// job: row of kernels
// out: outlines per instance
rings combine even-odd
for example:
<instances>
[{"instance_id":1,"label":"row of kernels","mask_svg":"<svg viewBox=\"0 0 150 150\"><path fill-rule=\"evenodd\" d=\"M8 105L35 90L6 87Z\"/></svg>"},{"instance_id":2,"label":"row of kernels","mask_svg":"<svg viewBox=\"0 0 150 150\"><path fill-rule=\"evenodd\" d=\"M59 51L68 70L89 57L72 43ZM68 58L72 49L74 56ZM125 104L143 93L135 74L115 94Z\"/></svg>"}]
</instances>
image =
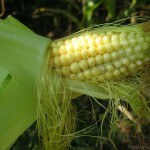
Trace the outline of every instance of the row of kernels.
<instances>
[{"instance_id":1,"label":"row of kernels","mask_svg":"<svg viewBox=\"0 0 150 150\"><path fill-rule=\"evenodd\" d=\"M67 75L68 76L72 79L80 80L81 81L85 81L90 80L94 81L93 78L95 78L100 79L99 82L101 79L102 77L108 79L114 78L115 77L126 76L130 73L137 72L135 71L139 70L138 67L142 65L142 61L137 61L134 63L132 63L126 67L124 66L123 66L119 68L114 68L110 70L108 68L104 71L106 72L100 72L99 68L97 67L93 67L88 69L81 72L76 73L72 73L68 74L68 73L68 71L66 75L66 72L67 70L64 70L67 68L63 68L62 73L65 73L65 77Z\"/></svg>"},{"instance_id":2,"label":"row of kernels","mask_svg":"<svg viewBox=\"0 0 150 150\"><path fill-rule=\"evenodd\" d=\"M90 66L90 67L95 65L96 64L102 64L104 62L109 62L109 61L117 59L119 56L119 52L114 52L111 54L106 53L103 55L97 55L94 57L88 57L87 59L83 59L87 57L84 56L84 57L81 55L82 53L78 51L79 52L73 53L75 54L71 53L67 53L66 55L61 55L59 58L58 56L53 58L53 60L54 66L59 67L64 65L68 65L74 62L79 62L84 69L85 67L84 68L85 64L89 64L87 65ZM86 54L85 52L86 56L89 56Z\"/></svg>"},{"instance_id":3,"label":"row of kernels","mask_svg":"<svg viewBox=\"0 0 150 150\"><path fill-rule=\"evenodd\" d=\"M96 81L92 79L98 79L96 80L102 81L102 79L112 79L112 78L120 76L121 74L123 74L121 75L126 74L127 69L126 68L122 68L120 69L115 69L113 72L107 71L103 74L100 74L96 76L93 76L93 72L89 69L82 72L80 72L77 74L71 74L70 77L72 79L74 79L82 81Z\"/></svg>"},{"instance_id":4,"label":"row of kernels","mask_svg":"<svg viewBox=\"0 0 150 150\"><path fill-rule=\"evenodd\" d=\"M71 53L67 53L66 55L61 55L59 58L58 56L53 58L54 66L59 67L62 65L67 65L77 61L79 61L79 62L81 65L82 66L86 64L88 64L90 66L94 66L96 64L98 65L103 63L112 61L122 57L125 55L125 51L123 50L121 50L117 52L115 51L109 54L110 53L106 53L103 55L97 55L94 57L89 57L88 52L84 51L82 52L84 53L77 51L79 52L73 53L75 54ZM133 50L131 49L132 50L128 49L130 50L127 49L126 53L127 53L131 51Z\"/></svg>"},{"instance_id":5,"label":"row of kernels","mask_svg":"<svg viewBox=\"0 0 150 150\"><path fill-rule=\"evenodd\" d=\"M89 55L92 56L96 56L98 54L103 54L107 52L110 53L113 51L116 51L120 49L121 47L125 48L129 47L129 42L125 41L122 41L121 44L117 43L111 43L104 45L100 45L96 47L84 48L80 49L80 51L74 51L74 50L69 42L65 47L65 45L61 45L58 49L58 47L54 47L53 50L53 57L67 54L68 53L76 53L81 52L82 57L85 58L89 57ZM122 46L121 45L122 43Z\"/></svg>"},{"instance_id":6,"label":"row of kernels","mask_svg":"<svg viewBox=\"0 0 150 150\"><path fill-rule=\"evenodd\" d=\"M66 54L68 52L73 52L77 50L81 50L82 48L86 49L84 48L92 47L96 47L100 45L105 44L106 46L106 51L110 51L110 53L113 49L113 45L111 43L110 45L110 40L109 36L99 37L95 38L97 39L91 38L89 38L88 41L83 37L79 36L80 40L77 39L79 38L74 38L71 40L67 40L64 42L63 40L61 41L56 42L58 43L54 42L56 43L51 45L53 45L53 52L54 50L53 54L54 56L58 56L60 52L60 54ZM117 41L115 40L114 39L112 43ZM124 41L123 43L125 43Z\"/></svg>"},{"instance_id":7,"label":"row of kernels","mask_svg":"<svg viewBox=\"0 0 150 150\"><path fill-rule=\"evenodd\" d=\"M110 34L112 35L104 34L104 36L102 36L99 34L89 34L85 35L72 38L73 39L60 40L52 43L52 47L58 46L57 47L61 46L65 44L66 45L66 49L70 51L73 47L73 46L78 49L79 48L94 47L100 45L104 45L109 43L113 43L125 41L129 41L135 39L136 39L140 42L144 42L146 37L145 37L141 34L137 34L137 37L136 34L133 32L129 32L131 33L122 32L124 33Z\"/></svg>"},{"instance_id":8,"label":"row of kernels","mask_svg":"<svg viewBox=\"0 0 150 150\"><path fill-rule=\"evenodd\" d=\"M94 66L96 65L94 64L90 66L89 65L86 60L83 60L80 62L79 63L77 62L72 63L70 66L65 66L67 67L63 66L62 69L66 68L65 69L65 70L67 69L69 73L71 72L76 74L77 73L81 71L79 70L82 70L86 72L84 73L88 75L85 76L87 76L91 73L89 73L92 69L93 75L94 76L100 73L104 73L106 71L110 71L108 72L112 71L111 72L118 68L118 69L123 67L126 66L130 66L130 62L131 63L129 59L125 58L122 58L122 59L115 61L114 61L110 63L103 64L98 66Z\"/></svg>"},{"instance_id":9,"label":"row of kernels","mask_svg":"<svg viewBox=\"0 0 150 150\"><path fill-rule=\"evenodd\" d=\"M65 55L63 55L59 57L55 57L53 60L54 66L59 67L63 66L64 65L68 66L67 65L71 64L71 66L74 66L75 63L77 65L75 66L83 70L88 69L86 68L91 67L97 65L114 61L114 64L114 65L119 67L119 63L122 63L117 60L117 59L121 59L121 60L124 65L128 65L129 64L129 60L134 61L138 59L143 59L145 56L141 50L139 50L137 49L142 49L141 48L137 46L134 51L133 49L129 48L125 50L121 50L117 52L115 52L115 51L110 54L108 53L103 54L105 55L97 55L94 57L89 57L86 59L82 59L82 55L81 57L80 52L76 53L78 54L76 58L73 53L69 53ZM135 50L138 50L138 53L133 54ZM122 57L128 56L129 59L125 58ZM76 59L77 58L79 59ZM118 63L115 63L116 62Z\"/></svg>"}]
</instances>

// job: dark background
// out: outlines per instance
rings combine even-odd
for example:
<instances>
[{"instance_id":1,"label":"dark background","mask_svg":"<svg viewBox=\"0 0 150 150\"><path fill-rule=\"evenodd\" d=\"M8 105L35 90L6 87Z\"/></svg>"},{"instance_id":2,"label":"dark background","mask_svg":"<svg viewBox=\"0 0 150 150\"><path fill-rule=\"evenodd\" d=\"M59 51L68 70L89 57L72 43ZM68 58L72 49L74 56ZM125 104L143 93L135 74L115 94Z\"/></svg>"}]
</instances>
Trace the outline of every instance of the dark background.
<instances>
[{"instance_id":1,"label":"dark background","mask_svg":"<svg viewBox=\"0 0 150 150\"><path fill-rule=\"evenodd\" d=\"M114 21L123 18L127 17L135 12L147 11L147 13L150 9L150 0L5 0L5 13L2 17L3 19L9 15L12 15L31 29L36 33L41 35L46 36L54 40L58 38L63 37L75 32L83 29L92 25L105 23ZM125 118L122 118L122 120L118 121L116 131L113 140L117 148L121 150L130 149L128 145L147 145L149 141L149 130L147 125L142 125L142 133L139 133L137 128L134 126L132 126L132 122ZM78 119L82 121L78 121L76 131L78 131L93 124L93 123L104 115L105 110L101 107L93 100L87 96L82 96L77 99L73 101L75 107L78 113ZM113 149L112 143L105 140L100 140L96 137L100 134L101 121L99 121L95 127L88 129L88 136L84 136L76 139L71 142L72 149L77 150L97 150L102 149L106 150ZM34 123L29 129L22 134L10 150L39 150L40 148L36 128L36 123ZM109 119L104 120L103 133L103 137L108 137L110 129L109 123ZM107 107L109 101L99 100L103 105Z\"/></svg>"}]
</instances>

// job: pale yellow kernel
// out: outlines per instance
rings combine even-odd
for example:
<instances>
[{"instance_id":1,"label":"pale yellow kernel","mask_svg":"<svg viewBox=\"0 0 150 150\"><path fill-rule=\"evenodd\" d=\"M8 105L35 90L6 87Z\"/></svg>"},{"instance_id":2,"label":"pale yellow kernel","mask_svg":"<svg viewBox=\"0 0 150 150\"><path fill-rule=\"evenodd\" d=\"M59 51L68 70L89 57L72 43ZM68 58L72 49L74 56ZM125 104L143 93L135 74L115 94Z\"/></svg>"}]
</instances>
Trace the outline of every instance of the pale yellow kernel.
<instances>
[{"instance_id":1,"label":"pale yellow kernel","mask_svg":"<svg viewBox=\"0 0 150 150\"><path fill-rule=\"evenodd\" d=\"M71 41L72 43L77 41L78 39L74 37L74 38L71 39Z\"/></svg>"},{"instance_id":2,"label":"pale yellow kernel","mask_svg":"<svg viewBox=\"0 0 150 150\"><path fill-rule=\"evenodd\" d=\"M121 67L120 70L121 73L125 73L127 71L126 67Z\"/></svg>"},{"instance_id":3,"label":"pale yellow kernel","mask_svg":"<svg viewBox=\"0 0 150 150\"><path fill-rule=\"evenodd\" d=\"M109 43L105 45L106 52L111 53L114 49L113 45L110 43Z\"/></svg>"},{"instance_id":4,"label":"pale yellow kernel","mask_svg":"<svg viewBox=\"0 0 150 150\"><path fill-rule=\"evenodd\" d=\"M96 62L95 58L93 57L89 57L87 60L88 64L90 67L95 66Z\"/></svg>"},{"instance_id":5,"label":"pale yellow kernel","mask_svg":"<svg viewBox=\"0 0 150 150\"><path fill-rule=\"evenodd\" d=\"M141 46L137 46L135 47L134 48L134 52L138 53L142 51L142 47Z\"/></svg>"},{"instance_id":6,"label":"pale yellow kernel","mask_svg":"<svg viewBox=\"0 0 150 150\"><path fill-rule=\"evenodd\" d=\"M86 40L88 40L92 37L91 36L90 34L86 34L85 37Z\"/></svg>"},{"instance_id":7,"label":"pale yellow kernel","mask_svg":"<svg viewBox=\"0 0 150 150\"><path fill-rule=\"evenodd\" d=\"M74 50L72 43L70 42L71 43L67 43L66 46L66 51L69 52L73 52Z\"/></svg>"},{"instance_id":8,"label":"pale yellow kernel","mask_svg":"<svg viewBox=\"0 0 150 150\"><path fill-rule=\"evenodd\" d=\"M112 64L110 63L109 63L105 64L105 66L106 70L110 71L114 71L114 68Z\"/></svg>"},{"instance_id":9,"label":"pale yellow kernel","mask_svg":"<svg viewBox=\"0 0 150 150\"><path fill-rule=\"evenodd\" d=\"M77 78L82 81L85 81L85 77L83 72L79 72L77 75Z\"/></svg>"},{"instance_id":10,"label":"pale yellow kernel","mask_svg":"<svg viewBox=\"0 0 150 150\"><path fill-rule=\"evenodd\" d=\"M121 61L123 65L128 66L130 63L129 59L125 58L122 58Z\"/></svg>"},{"instance_id":11,"label":"pale yellow kernel","mask_svg":"<svg viewBox=\"0 0 150 150\"><path fill-rule=\"evenodd\" d=\"M139 60L140 61L136 61L136 65L138 66L142 66L143 64L143 62Z\"/></svg>"},{"instance_id":12,"label":"pale yellow kernel","mask_svg":"<svg viewBox=\"0 0 150 150\"><path fill-rule=\"evenodd\" d=\"M61 40L57 42L56 43L58 47L64 44L64 42L65 41Z\"/></svg>"},{"instance_id":13,"label":"pale yellow kernel","mask_svg":"<svg viewBox=\"0 0 150 150\"><path fill-rule=\"evenodd\" d=\"M107 44L110 43L110 37L108 36L104 36L103 39L103 44Z\"/></svg>"},{"instance_id":14,"label":"pale yellow kernel","mask_svg":"<svg viewBox=\"0 0 150 150\"><path fill-rule=\"evenodd\" d=\"M75 58L76 61L80 61L82 59L81 52L80 51L76 51L74 54Z\"/></svg>"},{"instance_id":15,"label":"pale yellow kernel","mask_svg":"<svg viewBox=\"0 0 150 150\"><path fill-rule=\"evenodd\" d=\"M82 49L81 51L81 55L83 59L87 59L89 56L89 51L86 49Z\"/></svg>"},{"instance_id":16,"label":"pale yellow kernel","mask_svg":"<svg viewBox=\"0 0 150 150\"><path fill-rule=\"evenodd\" d=\"M122 63L121 62L117 60L118 61L114 61L113 64L116 68L121 68L122 67Z\"/></svg>"},{"instance_id":17,"label":"pale yellow kernel","mask_svg":"<svg viewBox=\"0 0 150 150\"><path fill-rule=\"evenodd\" d=\"M68 62L65 55L61 55L60 58L61 64L63 65L67 65L68 63Z\"/></svg>"},{"instance_id":18,"label":"pale yellow kernel","mask_svg":"<svg viewBox=\"0 0 150 150\"><path fill-rule=\"evenodd\" d=\"M103 75L101 75L97 77L98 81L102 82L105 78L105 76Z\"/></svg>"},{"instance_id":19,"label":"pale yellow kernel","mask_svg":"<svg viewBox=\"0 0 150 150\"><path fill-rule=\"evenodd\" d=\"M66 76L70 74L70 70L69 66L62 66L61 71L62 75Z\"/></svg>"},{"instance_id":20,"label":"pale yellow kernel","mask_svg":"<svg viewBox=\"0 0 150 150\"><path fill-rule=\"evenodd\" d=\"M89 40L88 38L88 46L91 47L95 47L96 46L95 39L94 38L90 38Z\"/></svg>"},{"instance_id":21,"label":"pale yellow kernel","mask_svg":"<svg viewBox=\"0 0 150 150\"><path fill-rule=\"evenodd\" d=\"M67 61L70 63L74 62L75 58L74 59L74 54L72 53L67 53L66 56Z\"/></svg>"},{"instance_id":22,"label":"pale yellow kernel","mask_svg":"<svg viewBox=\"0 0 150 150\"><path fill-rule=\"evenodd\" d=\"M119 56L119 54L118 53L114 51L114 52L111 53L111 58L112 60L116 60Z\"/></svg>"},{"instance_id":23,"label":"pale yellow kernel","mask_svg":"<svg viewBox=\"0 0 150 150\"><path fill-rule=\"evenodd\" d=\"M66 53L66 46L65 45L61 45L59 49L59 53L62 55L65 55Z\"/></svg>"},{"instance_id":24,"label":"pale yellow kernel","mask_svg":"<svg viewBox=\"0 0 150 150\"><path fill-rule=\"evenodd\" d=\"M135 33L132 32L128 34L127 37L128 40L135 39L136 37Z\"/></svg>"},{"instance_id":25,"label":"pale yellow kernel","mask_svg":"<svg viewBox=\"0 0 150 150\"><path fill-rule=\"evenodd\" d=\"M94 38L97 38L99 35L96 33L92 34L93 39Z\"/></svg>"},{"instance_id":26,"label":"pale yellow kernel","mask_svg":"<svg viewBox=\"0 0 150 150\"><path fill-rule=\"evenodd\" d=\"M91 70L93 76L98 76L100 73L100 69L99 71L98 67L92 67Z\"/></svg>"},{"instance_id":27,"label":"pale yellow kernel","mask_svg":"<svg viewBox=\"0 0 150 150\"><path fill-rule=\"evenodd\" d=\"M126 56L131 56L132 55L134 50L132 50L134 49L130 47L125 49Z\"/></svg>"},{"instance_id":28,"label":"pale yellow kernel","mask_svg":"<svg viewBox=\"0 0 150 150\"><path fill-rule=\"evenodd\" d=\"M133 39L130 39L129 42L131 46L133 46L137 45L138 41L137 43L137 40Z\"/></svg>"},{"instance_id":29,"label":"pale yellow kernel","mask_svg":"<svg viewBox=\"0 0 150 150\"><path fill-rule=\"evenodd\" d=\"M95 60L97 65L104 63L103 62L103 56L101 55L97 55L96 57L95 55Z\"/></svg>"},{"instance_id":30,"label":"pale yellow kernel","mask_svg":"<svg viewBox=\"0 0 150 150\"><path fill-rule=\"evenodd\" d=\"M92 71L91 73L90 69L88 69L83 72L85 77L87 78L85 79L89 79L92 78Z\"/></svg>"},{"instance_id":31,"label":"pale yellow kernel","mask_svg":"<svg viewBox=\"0 0 150 150\"><path fill-rule=\"evenodd\" d=\"M97 48L98 54L99 54L103 55L106 51L105 46L103 45L99 45Z\"/></svg>"},{"instance_id":32,"label":"pale yellow kernel","mask_svg":"<svg viewBox=\"0 0 150 150\"><path fill-rule=\"evenodd\" d=\"M76 73L78 73L80 69L79 63L77 62L75 62L71 64L70 67L71 72Z\"/></svg>"},{"instance_id":33,"label":"pale yellow kernel","mask_svg":"<svg viewBox=\"0 0 150 150\"><path fill-rule=\"evenodd\" d=\"M106 52L103 56L104 63L105 62L110 62L111 60L111 55L107 53Z\"/></svg>"},{"instance_id":34,"label":"pale yellow kernel","mask_svg":"<svg viewBox=\"0 0 150 150\"><path fill-rule=\"evenodd\" d=\"M108 80L109 79L113 78L113 76L112 72L107 71L105 74L105 76Z\"/></svg>"},{"instance_id":35,"label":"pale yellow kernel","mask_svg":"<svg viewBox=\"0 0 150 150\"><path fill-rule=\"evenodd\" d=\"M105 65L99 65L98 68L102 74L103 73L104 73L106 69L104 66Z\"/></svg>"},{"instance_id":36,"label":"pale yellow kernel","mask_svg":"<svg viewBox=\"0 0 150 150\"><path fill-rule=\"evenodd\" d=\"M139 37L135 40L137 40L139 44L143 44L145 41L144 37Z\"/></svg>"},{"instance_id":37,"label":"pale yellow kernel","mask_svg":"<svg viewBox=\"0 0 150 150\"><path fill-rule=\"evenodd\" d=\"M58 57L54 57L53 60L53 62L55 67L60 67L61 65L60 57L56 56Z\"/></svg>"},{"instance_id":38,"label":"pale yellow kernel","mask_svg":"<svg viewBox=\"0 0 150 150\"><path fill-rule=\"evenodd\" d=\"M79 36L78 39L79 43L81 41L83 41L85 40L84 36Z\"/></svg>"},{"instance_id":39,"label":"pale yellow kernel","mask_svg":"<svg viewBox=\"0 0 150 150\"><path fill-rule=\"evenodd\" d=\"M96 37L95 41L97 46L104 44L103 43L103 38L101 36L97 36L99 37Z\"/></svg>"},{"instance_id":40,"label":"pale yellow kernel","mask_svg":"<svg viewBox=\"0 0 150 150\"><path fill-rule=\"evenodd\" d=\"M81 47L85 49L88 48L88 44L86 39L82 40L84 41L80 41L80 43Z\"/></svg>"},{"instance_id":41,"label":"pale yellow kernel","mask_svg":"<svg viewBox=\"0 0 150 150\"><path fill-rule=\"evenodd\" d=\"M145 57L143 53L140 52L138 53L134 56L138 59L143 59Z\"/></svg>"},{"instance_id":42,"label":"pale yellow kernel","mask_svg":"<svg viewBox=\"0 0 150 150\"><path fill-rule=\"evenodd\" d=\"M135 55L131 55L129 58L129 60L134 61L136 60L136 56Z\"/></svg>"},{"instance_id":43,"label":"pale yellow kernel","mask_svg":"<svg viewBox=\"0 0 150 150\"><path fill-rule=\"evenodd\" d=\"M80 50L81 46L77 40L75 41L72 42L72 43L74 51Z\"/></svg>"},{"instance_id":44,"label":"pale yellow kernel","mask_svg":"<svg viewBox=\"0 0 150 150\"><path fill-rule=\"evenodd\" d=\"M129 69L134 70L136 67L137 66L133 63L129 65Z\"/></svg>"},{"instance_id":45,"label":"pale yellow kernel","mask_svg":"<svg viewBox=\"0 0 150 150\"><path fill-rule=\"evenodd\" d=\"M142 44L143 51L147 50L149 48L149 44L145 42Z\"/></svg>"},{"instance_id":46,"label":"pale yellow kernel","mask_svg":"<svg viewBox=\"0 0 150 150\"><path fill-rule=\"evenodd\" d=\"M113 75L116 77L120 75L121 73L119 69L115 69L117 70L113 71Z\"/></svg>"},{"instance_id":47,"label":"pale yellow kernel","mask_svg":"<svg viewBox=\"0 0 150 150\"><path fill-rule=\"evenodd\" d=\"M97 52L97 48L96 47L92 47L88 49L90 57L91 56L96 56L98 51Z\"/></svg>"},{"instance_id":48,"label":"pale yellow kernel","mask_svg":"<svg viewBox=\"0 0 150 150\"><path fill-rule=\"evenodd\" d=\"M119 37L119 41L122 41L127 39L127 35L124 31L124 33L120 33Z\"/></svg>"},{"instance_id":49,"label":"pale yellow kernel","mask_svg":"<svg viewBox=\"0 0 150 150\"><path fill-rule=\"evenodd\" d=\"M114 42L119 42L119 36L116 34L115 34L111 36L111 40L112 44Z\"/></svg>"},{"instance_id":50,"label":"pale yellow kernel","mask_svg":"<svg viewBox=\"0 0 150 150\"><path fill-rule=\"evenodd\" d=\"M76 80L77 79L77 75L72 73L69 75L72 80Z\"/></svg>"},{"instance_id":51,"label":"pale yellow kernel","mask_svg":"<svg viewBox=\"0 0 150 150\"><path fill-rule=\"evenodd\" d=\"M113 42L112 44L114 48L114 50L117 50L121 48L121 47L120 43L116 42Z\"/></svg>"},{"instance_id":52,"label":"pale yellow kernel","mask_svg":"<svg viewBox=\"0 0 150 150\"><path fill-rule=\"evenodd\" d=\"M63 42L66 44L70 43L69 44L72 42L71 41L70 39L67 39Z\"/></svg>"},{"instance_id":53,"label":"pale yellow kernel","mask_svg":"<svg viewBox=\"0 0 150 150\"><path fill-rule=\"evenodd\" d=\"M52 55L53 57L60 56L59 50L58 47L54 47L52 51Z\"/></svg>"},{"instance_id":54,"label":"pale yellow kernel","mask_svg":"<svg viewBox=\"0 0 150 150\"><path fill-rule=\"evenodd\" d=\"M80 68L84 70L88 68L88 61L83 59L79 61L79 64Z\"/></svg>"},{"instance_id":55,"label":"pale yellow kernel","mask_svg":"<svg viewBox=\"0 0 150 150\"><path fill-rule=\"evenodd\" d=\"M126 40L122 40L120 43L123 48L129 47L130 45L130 43Z\"/></svg>"}]
</instances>

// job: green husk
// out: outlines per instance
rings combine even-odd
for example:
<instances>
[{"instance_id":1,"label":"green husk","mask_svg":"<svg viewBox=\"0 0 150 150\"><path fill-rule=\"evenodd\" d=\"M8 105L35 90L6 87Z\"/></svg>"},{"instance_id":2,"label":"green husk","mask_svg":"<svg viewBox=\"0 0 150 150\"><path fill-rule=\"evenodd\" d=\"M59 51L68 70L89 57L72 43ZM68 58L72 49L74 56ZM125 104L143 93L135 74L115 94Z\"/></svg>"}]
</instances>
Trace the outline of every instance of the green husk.
<instances>
[{"instance_id":1,"label":"green husk","mask_svg":"<svg viewBox=\"0 0 150 150\"><path fill-rule=\"evenodd\" d=\"M50 42L50 40L35 34L35 33L19 22L15 19L10 16L4 20L0 20L0 79L0 136L0 148L1 150L5 149L15 141L36 119L37 113L36 115L37 102L35 86L36 79L40 71L44 56L48 46Z\"/></svg>"}]
</instances>

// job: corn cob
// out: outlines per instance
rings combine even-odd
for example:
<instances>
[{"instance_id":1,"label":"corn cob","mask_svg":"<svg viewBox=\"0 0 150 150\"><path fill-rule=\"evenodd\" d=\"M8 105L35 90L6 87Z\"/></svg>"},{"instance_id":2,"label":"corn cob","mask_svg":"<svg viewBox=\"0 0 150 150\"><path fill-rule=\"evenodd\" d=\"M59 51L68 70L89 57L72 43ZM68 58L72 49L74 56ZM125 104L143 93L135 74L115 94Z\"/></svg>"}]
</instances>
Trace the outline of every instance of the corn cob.
<instances>
[{"instance_id":1,"label":"corn cob","mask_svg":"<svg viewBox=\"0 0 150 150\"><path fill-rule=\"evenodd\" d=\"M86 81L95 83L100 82L104 79L109 79L116 78L125 77L134 73L142 69L150 60L150 56L148 52L149 50L149 42L150 36L142 31L128 30L122 31L113 30L111 31L107 31L102 33L97 31L88 32L63 39L56 41L52 42L52 65L54 69L65 77L82 81ZM122 27L117 27L120 28Z\"/></svg>"}]
</instances>

